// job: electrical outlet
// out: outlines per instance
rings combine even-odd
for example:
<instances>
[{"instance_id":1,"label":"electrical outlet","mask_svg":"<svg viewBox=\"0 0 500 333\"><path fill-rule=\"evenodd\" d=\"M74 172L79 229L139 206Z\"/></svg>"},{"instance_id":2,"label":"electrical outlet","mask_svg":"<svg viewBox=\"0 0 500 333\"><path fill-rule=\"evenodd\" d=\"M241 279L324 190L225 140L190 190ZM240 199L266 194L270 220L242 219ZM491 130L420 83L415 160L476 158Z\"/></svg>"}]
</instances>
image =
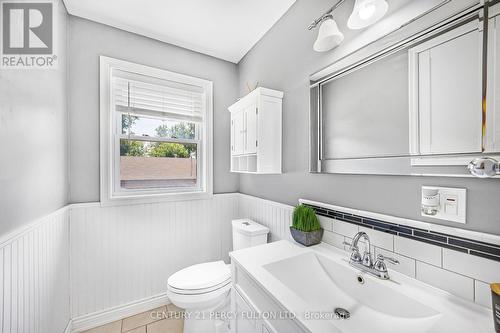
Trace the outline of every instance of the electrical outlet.
<instances>
[{"instance_id":1,"label":"electrical outlet","mask_svg":"<svg viewBox=\"0 0 500 333\"><path fill-rule=\"evenodd\" d=\"M450 221L466 224L466 189L454 188L448 188L428 186L423 186L422 189L421 216ZM438 200L430 200L429 193L434 193L437 191ZM434 209L429 209L429 205L435 205Z\"/></svg>"}]
</instances>

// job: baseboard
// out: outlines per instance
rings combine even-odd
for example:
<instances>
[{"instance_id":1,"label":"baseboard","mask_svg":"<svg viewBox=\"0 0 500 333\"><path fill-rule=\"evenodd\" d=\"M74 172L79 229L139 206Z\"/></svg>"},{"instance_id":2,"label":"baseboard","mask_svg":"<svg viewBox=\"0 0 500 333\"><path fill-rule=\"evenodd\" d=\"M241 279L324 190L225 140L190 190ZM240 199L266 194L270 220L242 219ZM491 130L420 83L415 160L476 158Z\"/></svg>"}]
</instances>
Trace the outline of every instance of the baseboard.
<instances>
[{"instance_id":1,"label":"baseboard","mask_svg":"<svg viewBox=\"0 0 500 333\"><path fill-rule=\"evenodd\" d=\"M72 331L72 322L71 318L68 322L68 323L64 331L64 333L71 333Z\"/></svg>"},{"instance_id":2,"label":"baseboard","mask_svg":"<svg viewBox=\"0 0 500 333\"><path fill-rule=\"evenodd\" d=\"M143 312L170 303L166 294L161 294L156 296L129 303L101 311L75 318L71 322L71 332L79 332L93 328Z\"/></svg>"}]
</instances>

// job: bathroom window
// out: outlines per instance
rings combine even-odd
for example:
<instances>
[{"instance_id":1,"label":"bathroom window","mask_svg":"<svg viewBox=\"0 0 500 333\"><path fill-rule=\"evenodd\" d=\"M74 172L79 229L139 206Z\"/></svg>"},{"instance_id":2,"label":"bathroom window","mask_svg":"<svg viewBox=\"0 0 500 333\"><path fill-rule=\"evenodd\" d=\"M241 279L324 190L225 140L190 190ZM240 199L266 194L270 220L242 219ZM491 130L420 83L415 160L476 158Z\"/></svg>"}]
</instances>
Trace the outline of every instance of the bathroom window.
<instances>
[{"instance_id":1,"label":"bathroom window","mask_svg":"<svg viewBox=\"0 0 500 333\"><path fill-rule=\"evenodd\" d=\"M158 198L162 199L210 195L212 191L211 167L212 149L212 85L210 81L106 57L101 58L101 201L108 201Z\"/></svg>"}]
</instances>

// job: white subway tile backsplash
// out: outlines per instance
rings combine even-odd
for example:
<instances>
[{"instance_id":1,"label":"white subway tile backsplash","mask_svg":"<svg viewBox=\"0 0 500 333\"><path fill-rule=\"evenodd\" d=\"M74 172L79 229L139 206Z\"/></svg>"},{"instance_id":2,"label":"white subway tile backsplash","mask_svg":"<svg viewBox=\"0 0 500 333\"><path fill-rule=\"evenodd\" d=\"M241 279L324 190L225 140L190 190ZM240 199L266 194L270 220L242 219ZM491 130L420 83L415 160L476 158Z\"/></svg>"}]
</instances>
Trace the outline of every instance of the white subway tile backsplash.
<instances>
[{"instance_id":1,"label":"white subway tile backsplash","mask_svg":"<svg viewBox=\"0 0 500 333\"><path fill-rule=\"evenodd\" d=\"M333 231L333 220L330 218L329 218L322 216L318 216L318 218L322 228L326 231L326 230L331 231Z\"/></svg>"},{"instance_id":2,"label":"white subway tile backsplash","mask_svg":"<svg viewBox=\"0 0 500 333\"><path fill-rule=\"evenodd\" d=\"M387 264L388 269L391 269L410 277L415 278L415 270L416 262L414 259L392 252L377 247L375 250L375 255L381 254L385 256L397 259L399 262L399 264L395 265L388 263Z\"/></svg>"},{"instance_id":3,"label":"white subway tile backsplash","mask_svg":"<svg viewBox=\"0 0 500 333\"><path fill-rule=\"evenodd\" d=\"M350 251L350 247L352 243L353 239L349 237L345 236L344 239L345 243L344 246L344 250L346 251ZM359 241L358 242L358 249L361 254L365 252L367 244L362 240L361 240ZM370 252L372 256L375 252L375 246L371 245L370 248Z\"/></svg>"},{"instance_id":4,"label":"white subway tile backsplash","mask_svg":"<svg viewBox=\"0 0 500 333\"><path fill-rule=\"evenodd\" d=\"M363 232L367 233L373 246L380 247L390 251L393 251L394 246L393 245L394 236L391 234L382 232L368 228L364 227L359 227L359 231L363 231Z\"/></svg>"},{"instance_id":5,"label":"white subway tile backsplash","mask_svg":"<svg viewBox=\"0 0 500 333\"><path fill-rule=\"evenodd\" d=\"M328 214L348 214L345 218L346 220L353 219L358 223L365 223L367 219L382 222L382 224L391 224L394 228L391 230L400 229L416 228L422 230L427 230L455 236L477 241L500 245L500 235L488 234L454 227L450 227L426 222L419 221L366 211L340 206L304 199L299 199L300 203L321 209L324 212ZM383 228L388 226L377 225Z\"/></svg>"},{"instance_id":6,"label":"white subway tile backsplash","mask_svg":"<svg viewBox=\"0 0 500 333\"><path fill-rule=\"evenodd\" d=\"M352 244L352 240L354 239L351 238L346 236L345 238L344 236L344 242L347 244L344 244L344 250L346 251L350 251L350 244ZM361 248L360 250L362 250Z\"/></svg>"},{"instance_id":7,"label":"white subway tile backsplash","mask_svg":"<svg viewBox=\"0 0 500 333\"><path fill-rule=\"evenodd\" d=\"M441 289L468 300L474 301L474 280L472 279L425 263L417 261L416 266L416 278L421 281Z\"/></svg>"},{"instance_id":8,"label":"white subway tile backsplash","mask_svg":"<svg viewBox=\"0 0 500 333\"><path fill-rule=\"evenodd\" d=\"M492 307L492 297L490 285L481 281L477 280L475 280L475 303L491 309Z\"/></svg>"},{"instance_id":9,"label":"white subway tile backsplash","mask_svg":"<svg viewBox=\"0 0 500 333\"><path fill-rule=\"evenodd\" d=\"M432 245L402 237L394 237L394 252L399 253L412 258L437 266L441 266L442 262L441 258L442 254L442 248L437 246Z\"/></svg>"},{"instance_id":10,"label":"white subway tile backsplash","mask_svg":"<svg viewBox=\"0 0 500 333\"><path fill-rule=\"evenodd\" d=\"M354 224L340 221L338 220L333 220L334 224L333 225L333 231L339 234L344 235L351 238L358 232L358 226Z\"/></svg>"},{"instance_id":11,"label":"white subway tile backsplash","mask_svg":"<svg viewBox=\"0 0 500 333\"><path fill-rule=\"evenodd\" d=\"M344 245L343 244L344 240L344 236L341 235L336 233L325 230L323 236L323 242L327 243L338 248L343 249L344 249Z\"/></svg>"},{"instance_id":12,"label":"white subway tile backsplash","mask_svg":"<svg viewBox=\"0 0 500 333\"><path fill-rule=\"evenodd\" d=\"M443 268L483 281L489 282L496 282L500 281L500 262L495 261L479 257L456 251L450 250L445 248L443 251Z\"/></svg>"}]
</instances>

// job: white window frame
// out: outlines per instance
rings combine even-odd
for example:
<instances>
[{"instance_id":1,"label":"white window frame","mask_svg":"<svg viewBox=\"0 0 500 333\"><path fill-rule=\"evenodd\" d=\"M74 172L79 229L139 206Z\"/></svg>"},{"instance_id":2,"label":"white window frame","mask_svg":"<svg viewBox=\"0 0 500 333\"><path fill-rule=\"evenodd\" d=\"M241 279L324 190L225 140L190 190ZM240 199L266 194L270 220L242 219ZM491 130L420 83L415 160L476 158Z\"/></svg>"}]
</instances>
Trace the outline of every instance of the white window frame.
<instances>
[{"instance_id":1,"label":"white window frame","mask_svg":"<svg viewBox=\"0 0 500 333\"><path fill-rule=\"evenodd\" d=\"M100 200L103 205L135 202L140 203L144 202L201 199L213 195L213 83L210 81L182 74L104 56L100 56ZM200 187L193 188L157 189L121 190L120 186L115 186L119 180L119 142L120 138L115 129L117 122L116 117L118 113L114 111L112 92L112 75L113 69L196 86L202 88L205 94L203 113L203 121L201 127L200 143L198 147L197 164L197 179Z\"/></svg>"}]
</instances>

